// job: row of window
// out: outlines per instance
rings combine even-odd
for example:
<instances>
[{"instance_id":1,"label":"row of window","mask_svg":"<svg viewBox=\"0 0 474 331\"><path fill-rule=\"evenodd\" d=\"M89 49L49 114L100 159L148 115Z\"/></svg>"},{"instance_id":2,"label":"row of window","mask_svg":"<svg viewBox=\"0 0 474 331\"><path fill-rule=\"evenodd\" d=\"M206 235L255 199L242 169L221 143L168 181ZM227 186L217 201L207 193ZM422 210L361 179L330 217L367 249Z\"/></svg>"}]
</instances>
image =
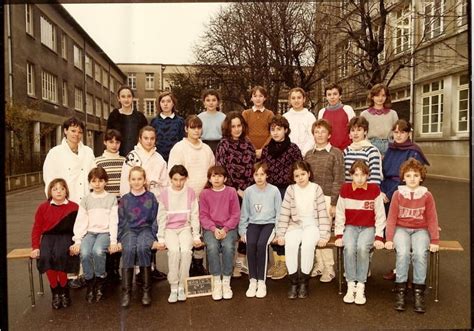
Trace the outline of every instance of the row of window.
<instances>
[{"instance_id":1,"label":"row of window","mask_svg":"<svg viewBox=\"0 0 474 331\"><path fill-rule=\"evenodd\" d=\"M94 61L88 54L84 54L82 48L75 44L73 46L73 58L74 66L80 70L84 70L84 61L85 63L85 72L90 78L94 77L97 82L105 87L110 89L113 93L120 83L110 76L110 87L109 84L109 76L106 69L102 67L99 63ZM56 26L44 16L40 15L40 35L41 43L53 51L57 53L57 35L58 35ZM26 31L29 35L34 36L33 13L33 8L31 4L25 4ZM67 61L67 36L65 32L60 33L60 53L63 59Z\"/></svg>"},{"instance_id":2,"label":"row of window","mask_svg":"<svg viewBox=\"0 0 474 331\"><path fill-rule=\"evenodd\" d=\"M145 73L145 90L154 90L155 86L155 80L154 73ZM133 90L137 89L137 80L136 73L130 73L129 72L127 82L129 87L130 86Z\"/></svg>"},{"instance_id":3,"label":"row of window","mask_svg":"<svg viewBox=\"0 0 474 331\"><path fill-rule=\"evenodd\" d=\"M41 95L42 99L54 103L58 103L58 77L46 71L42 71L41 78L42 93ZM106 120L108 117L110 108L107 102L103 101L99 98L95 97L92 94L86 93L86 110L88 114L94 114L98 117L103 116ZM27 94L30 96L36 96L35 85L35 65L27 62L26 66L27 88ZM75 86L74 91L74 110L83 111L83 90ZM68 97L68 86L67 81L63 80L61 88L62 96L62 105L69 108ZM94 100L95 102L95 114L94 111Z\"/></svg>"},{"instance_id":4,"label":"row of window","mask_svg":"<svg viewBox=\"0 0 474 331\"><path fill-rule=\"evenodd\" d=\"M146 98L142 101L144 102L144 107L145 115L149 117L153 117L156 116L156 99L152 98ZM137 97L136 99L133 99L132 104L133 109L137 111L140 111L140 101Z\"/></svg>"}]
</instances>

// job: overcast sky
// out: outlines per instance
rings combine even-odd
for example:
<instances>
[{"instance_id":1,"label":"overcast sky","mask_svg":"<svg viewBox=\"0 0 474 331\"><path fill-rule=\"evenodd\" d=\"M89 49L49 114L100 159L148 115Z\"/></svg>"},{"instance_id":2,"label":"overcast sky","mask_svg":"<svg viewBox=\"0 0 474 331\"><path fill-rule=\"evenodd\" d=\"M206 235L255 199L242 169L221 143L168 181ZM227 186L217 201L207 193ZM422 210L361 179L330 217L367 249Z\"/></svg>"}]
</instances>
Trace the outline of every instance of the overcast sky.
<instances>
[{"instance_id":1,"label":"overcast sky","mask_svg":"<svg viewBox=\"0 0 474 331\"><path fill-rule=\"evenodd\" d=\"M62 4L66 9L115 63L148 63L187 64L193 62L192 46L198 41L211 17L217 13L222 3L194 3L112 4Z\"/></svg>"}]
</instances>

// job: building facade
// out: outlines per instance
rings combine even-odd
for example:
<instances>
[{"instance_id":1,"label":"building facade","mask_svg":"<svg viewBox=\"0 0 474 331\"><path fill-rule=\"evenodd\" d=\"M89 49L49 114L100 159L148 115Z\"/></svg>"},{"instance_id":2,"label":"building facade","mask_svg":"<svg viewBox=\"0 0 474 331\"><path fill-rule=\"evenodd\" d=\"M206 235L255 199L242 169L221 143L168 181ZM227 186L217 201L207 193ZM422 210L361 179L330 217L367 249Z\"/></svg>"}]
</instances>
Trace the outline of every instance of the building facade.
<instances>
[{"instance_id":1,"label":"building facade","mask_svg":"<svg viewBox=\"0 0 474 331\"><path fill-rule=\"evenodd\" d=\"M6 157L6 174L11 175L20 173L40 171L45 157L50 148L60 143L63 136L61 125L69 117L76 116L85 122L84 143L92 148L97 156L103 149L102 138L109 112L119 104L115 95L116 88L127 80L125 75L64 8L61 4L29 4L13 4L4 6L5 103L7 108ZM24 126L20 127L18 118Z\"/></svg>"}]
</instances>

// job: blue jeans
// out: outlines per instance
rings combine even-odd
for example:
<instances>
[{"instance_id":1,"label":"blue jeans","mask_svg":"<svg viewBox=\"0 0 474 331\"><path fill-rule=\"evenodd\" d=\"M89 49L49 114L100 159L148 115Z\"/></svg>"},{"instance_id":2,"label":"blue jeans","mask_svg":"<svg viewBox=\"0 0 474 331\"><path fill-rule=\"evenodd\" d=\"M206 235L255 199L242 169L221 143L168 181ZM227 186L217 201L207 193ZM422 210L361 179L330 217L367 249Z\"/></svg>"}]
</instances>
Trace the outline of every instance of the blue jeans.
<instances>
[{"instance_id":1,"label":"blue jeans","mask_svg":"<svg viewBox=\"0 0 474 331\"><path fill-rule=\"evenodd\" d=\"M396 227L393 240L396 252L396 282L401 283L407 281L410 262L411 259L413 263L413 284L425 284L427 269L427 262L430 240L429 232L425 229L412 229L400 227Z\"/></svg>"},{"instance_id":2,"label":"blue jeans","mask_svg":"<svg viewBox=\"0 0 474 331\"><path fill-rule=\"evenodd\" d=\"M375 227L370 227L346 225L343 236L344 250L344 268L347 282L352 282L356 281L362 283L366 283L370 259L370 251L373 246L375 238Z\"/></svg>"},{"instance_id":3,"label":"blue jeans","mask_svg":"<svg viewBox=\"0 0 474 331\"><path fill-rule=\"evenodd\" d=\"M136 264L140 267L147 267L151 266L151 262L152 252L151 248L155 239L151 228L144 228L138 231L130 230L123 234L119 241L122 245L122 268L133 268Z\"/></svg>"},{"instance_id":4,"label":"blue jeans","mask_svg":"<svg viewBox=\"0 0 474 331\"><path fill-rule=\"evenodd\" d=\"M229 230L225 238L221 240L216 239L213 231L205 230L203 235L207 250L207 256L209 264L209 270L211 275L216 276L231 276L233 269L233 264L236 245L237 237L237 229ZM222 252L222 265L220 256Z\"/></svg>"},{"instance_id":5,"label":"blue jeans","mask_svg":"<svg viewBox=\"0 0 474 331\"><path fill-rule=\"evenodd\" d=\"M106 255L108 247L110 244L110 233L99 233L87 232L87 233L82 240L80 247L80 253L85 279L89 280L95 277L93 276L104 278L106 275Z\"/></svg>"}]
</instances>

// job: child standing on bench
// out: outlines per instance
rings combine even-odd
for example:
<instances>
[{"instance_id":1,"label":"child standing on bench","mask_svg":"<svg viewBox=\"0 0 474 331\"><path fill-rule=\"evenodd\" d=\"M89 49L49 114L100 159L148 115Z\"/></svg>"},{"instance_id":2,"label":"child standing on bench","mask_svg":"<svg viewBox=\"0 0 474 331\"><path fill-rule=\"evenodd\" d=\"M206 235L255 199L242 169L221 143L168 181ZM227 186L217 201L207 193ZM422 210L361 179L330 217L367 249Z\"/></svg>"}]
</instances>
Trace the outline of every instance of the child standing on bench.
<instances>
[{"instance_id":1,"label":"child standing on bench","mask_svg":"<svg viewBox=\"0 0 474 331\"><path fill-rule=\"evenodd\" d=\"M352 183L343 184L336 207L335 230L336 239L335 244L338 248L344 246L344 269L348 287L347 292L343 299L345 303L354 303L361 305L366 304L365 287L369 266L369 253L373 246L377 249L383 249L383 232L386 222L383 199L378 185L366 182L369 175L369 166L362 160L357 160L352 165L349 172L352 178Z\"/></svg>"},{"instance_id":2,"label":"child standing on bench","mask_svg":"<svg viewBox=\"0 0 474 331\"><path fill-rule=\"evenodd\" d=\"M414 312L425 313L424 294L428 260L428 251L435 252L439 250L439 229L435 203L432 195L426 187L419 185L426 177L426 169L424 165L413 157L401 164L400 175L406 185L401 185L393 195L389 211L387 223L385 249L396 249L396 300L394 308L399 311L405 310L405 298L409 267L412 260L413 266Z\"/></svg>"},{"instance_id":3,"label":"child standing on bench","mask_svg":"<svg viewBox=\"0 0 474 331\"><path fill-rule=\"evenodd\" d=\"M67 281L67 273L76 271L79 267L79 256L70 256L69 251L69 247L73 244L72 240L74 223L77 215L78 205L73 202L68 200L69 196L69 190L65 180L61 178L55 178L49 184L47 190L48 200L40 205L37 210L35 216L35 220L32 231L32 247L31 258L40 258L37 265L40 273L46 273L52 292L52 308L57 309L68 307L71 303Z\"/></svg>"}]
</instances>

